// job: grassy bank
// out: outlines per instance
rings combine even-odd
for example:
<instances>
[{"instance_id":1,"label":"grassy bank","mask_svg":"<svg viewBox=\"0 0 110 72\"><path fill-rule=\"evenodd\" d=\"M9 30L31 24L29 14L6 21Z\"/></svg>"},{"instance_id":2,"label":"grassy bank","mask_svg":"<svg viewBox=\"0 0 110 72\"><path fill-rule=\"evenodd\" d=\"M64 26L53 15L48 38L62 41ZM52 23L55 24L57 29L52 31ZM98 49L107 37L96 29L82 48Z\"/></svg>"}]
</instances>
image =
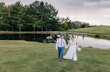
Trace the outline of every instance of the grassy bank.
<instances>
[{"instance_id":1,"label":"grassy bank","mask_svg":"<svg viewBox=\"0 0 110 72\"><path fill-rule=\"evenodd\" d=\"M97 33L108 35L110 35L110 26L98 26L96 27L85 28L77 29L73 29L69 31L81 32L88 33L94 33L92 34Z\"/></svg>"},{"instance_id":2,"label":"grassy bank","mask_svg":"<svg viewBox=\"0 0 110 72\"><path fill-rule=\"evenodd\" d=\"M78 54L78 58L79 60L75 62L71 60L66 60L62 62L57 59L57 51L55 49L54 44L46 44L34 42L20 41L1 40L0 43L0 72L110 72L110 50L105 50L89 48L83 48L82 51L77 53Z\"/></svg>"},{"instance_id":3,"label":"grassy bank","mask_svg":"<svg viewBox=\"0 0 110 72\"><path fill-rule=\"evenodd\" d=\"M68 30L70 31L82 33L86 33L90 36L94 36L93 37L97 35L98 35L102 38L106 39L110 39L110 26L98 26L96 27L85 28L77 29Z\"/></svg>"},{"instance_id":4,"label":"grassy bank","mask_svg":"<svg viewBox=\"0 0 110 72\"><path fill-rule=\"evenodd\" d=\"M15 31L0 31L0 34L51 34L55 31L34 31L36 32L32 31L21 31L23 32Z\"/></svg>"},{"instance_id":5,"label":"grassy bank","mask_svg":"<svg viewBox=\"0 0 110 72\"><path fill-rule=\"evenodd\" d=\"M63 32L78 32L85 33L94 34L98 33L104 35L110 35L110 26L99 26L95 27L85 28L75 29L73 29L66 31ZM21 32L17 31L11 32L13 31L0 31L0 34L51 34L55 32L61 32L59 31L34 31L36 32L32 31L25 31Z\"/></svg>"}]
</instances>

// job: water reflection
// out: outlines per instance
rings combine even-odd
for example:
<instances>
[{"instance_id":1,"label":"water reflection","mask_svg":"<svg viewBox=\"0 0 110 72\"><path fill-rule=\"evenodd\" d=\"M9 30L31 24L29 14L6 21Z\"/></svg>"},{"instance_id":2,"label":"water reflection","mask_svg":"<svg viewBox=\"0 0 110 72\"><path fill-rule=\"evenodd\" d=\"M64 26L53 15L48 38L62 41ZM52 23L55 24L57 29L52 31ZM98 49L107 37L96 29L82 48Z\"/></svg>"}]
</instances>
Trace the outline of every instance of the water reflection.
<instances>
[{"instance_id":1,"label":"water reflection","mask_svg":"<svg viewBox=\"0 0 110 72\"><path fill-rule=\"evenodd\" d=\"M78 46L86 47L90 46L89 47L97 48L101 48L106 49L110 48L110 41L108 40L95 38L89 37L77 36L76 40L77 39Z\"/></svg>"},{"instance_id":2,"label":"water reflection","mask_svg":"<svg viewBox=\"0 0 110 72\"><path fill-rule=\"evenodd\" d=\"M48 34L0 34L0 40L20 40L35 41L47 43L50 42L55 42L57 37L57 34L52 34L54 35ZM80 35L75 35L75 38L76 36L78 46L86 47L90 46L88 47L99 48L104 48L105 49L110 48L110 40L99 39L90 37L87 37L83 35L78 36ZM66 42L67 40L68 42L69 36L70 35L65 35Z\"/></svg>"},{"instance_id":3,"label":"water reflection","mask_svg":"<svg viewBox=\"0 0 110 72\"><path fill-rule=\"evenodd\" d=\"M48 35L49 37L49 34L0 34L0 40L23 40L32 41L36 41L43 42L44 40L44 38L45 40Z\"/></svg>"}]
</instances>

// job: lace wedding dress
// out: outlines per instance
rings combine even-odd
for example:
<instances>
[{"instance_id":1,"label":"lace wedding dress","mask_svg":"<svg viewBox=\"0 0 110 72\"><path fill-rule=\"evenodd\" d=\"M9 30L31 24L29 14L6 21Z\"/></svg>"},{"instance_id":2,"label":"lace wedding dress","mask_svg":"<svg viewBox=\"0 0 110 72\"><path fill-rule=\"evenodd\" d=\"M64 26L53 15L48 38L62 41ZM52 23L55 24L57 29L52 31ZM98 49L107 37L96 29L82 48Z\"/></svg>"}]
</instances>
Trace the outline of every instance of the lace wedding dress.
<instances>
[{"instance_id":1,"label":"lace wedding dress","mask_svg":"<svg viewBox=\"0 0 110 72\"><path fill-rule=\"evenodd\" d=\"M75 61L78 60L77 57L76 51L77 53L76 48L77 48L76 45L76 41L69 40L68 45L69 48L66 54L63 58L66 59L71 59Z\"/></svg>"}]
</instances>

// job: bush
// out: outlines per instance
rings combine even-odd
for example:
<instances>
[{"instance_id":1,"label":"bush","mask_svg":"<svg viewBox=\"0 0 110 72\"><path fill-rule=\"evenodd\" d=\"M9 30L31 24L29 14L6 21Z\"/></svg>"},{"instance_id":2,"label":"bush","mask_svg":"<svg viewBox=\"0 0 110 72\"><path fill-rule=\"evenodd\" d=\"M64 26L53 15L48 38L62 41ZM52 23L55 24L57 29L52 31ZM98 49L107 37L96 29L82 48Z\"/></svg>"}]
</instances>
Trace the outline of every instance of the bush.
<instances>
[{"instance_id":1,"label":"bush","mask_svg":"<svg viewBox=\"0 0 110 72\"><path fill-rule=\"evenodd\" d=\"M101 37L100 33L96 33L95 36L96 38L100 38Z\"/></svg>"}]
</instances>

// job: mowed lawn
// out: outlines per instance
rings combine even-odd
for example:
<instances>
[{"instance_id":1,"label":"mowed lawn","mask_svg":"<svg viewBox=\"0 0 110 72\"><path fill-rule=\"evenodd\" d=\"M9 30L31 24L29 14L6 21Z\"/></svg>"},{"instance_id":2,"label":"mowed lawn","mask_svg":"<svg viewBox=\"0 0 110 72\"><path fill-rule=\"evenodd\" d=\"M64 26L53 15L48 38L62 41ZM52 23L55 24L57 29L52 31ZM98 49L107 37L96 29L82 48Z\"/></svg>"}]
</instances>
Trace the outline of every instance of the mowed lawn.
<instances>
[{"instance_id":1,"label":"mowed lawn","mask_svg":"<svg viewBox=\"0 0 110 72\"><path fill-rule=\"evenodd\" d=\"M71 31L79 32L88 33L93 33L94 34L99 33L103 35L110 35L110 26L98 26L94 27L87 28L75 29L68 30Z\"/></svg>"},{"instance_id":2,"label":"mowed lawn","mask_svg":"<svg viewBox=\"0 0 110 72\"><path fill-rule=\"evenodd\" d=\"M0 72L110 72L110 50L99 49L89 48L82 48L82 51L77 53L78 58L79 60L75 62L71 60L64 60L63 62L58 60L57 55L57 50L55 50L55 44L49 43L50 44L34 42L23 41L7 40L0 40ZM65 53L67 50L66 48Z\"/></svg>"}]
</instances>

